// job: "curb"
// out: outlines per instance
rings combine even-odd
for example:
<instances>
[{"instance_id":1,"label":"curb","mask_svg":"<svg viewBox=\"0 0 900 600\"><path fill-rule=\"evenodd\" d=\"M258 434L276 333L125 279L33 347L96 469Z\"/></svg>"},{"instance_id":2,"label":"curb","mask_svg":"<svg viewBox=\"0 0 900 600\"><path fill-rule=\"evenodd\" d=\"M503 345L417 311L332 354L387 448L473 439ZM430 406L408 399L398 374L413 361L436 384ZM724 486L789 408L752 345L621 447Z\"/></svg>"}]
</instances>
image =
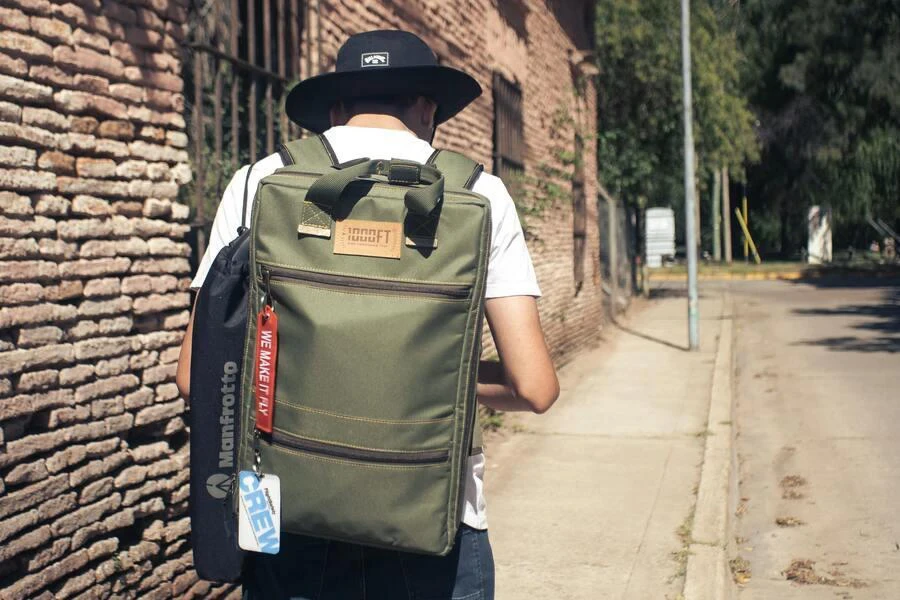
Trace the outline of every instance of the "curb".
<instances>
[{"instance_id":1,"label":"curb","mask_svg":"<svg viewBox=\"0 0 900 600\"><path fill-rule=\"evenodd\" d=\"M731 515L729 493L735 473L733 455L733 322L732 299L727 292L723 304L723 312L711 388L706 441L691 535L683 595L685 600L716 600L733 598L735 589L727 562L731 525Z\"/></svg>"},{"instance_id":2,"label":"curb","mask_svg":"<svg viewBox=\"0 0 900 600\"><path fill-rule=\"evenodd\" d=\"M705 281L750 281L773 280L786 280L793 281L805 278L816 277L802 271L788 271L786 272L735 273L707 274L698 274L698 280ZM687 274L650 274L649 279L651 284L655 281L661 282L674 281L687 281Z\"/></svg>"}]
</instances>

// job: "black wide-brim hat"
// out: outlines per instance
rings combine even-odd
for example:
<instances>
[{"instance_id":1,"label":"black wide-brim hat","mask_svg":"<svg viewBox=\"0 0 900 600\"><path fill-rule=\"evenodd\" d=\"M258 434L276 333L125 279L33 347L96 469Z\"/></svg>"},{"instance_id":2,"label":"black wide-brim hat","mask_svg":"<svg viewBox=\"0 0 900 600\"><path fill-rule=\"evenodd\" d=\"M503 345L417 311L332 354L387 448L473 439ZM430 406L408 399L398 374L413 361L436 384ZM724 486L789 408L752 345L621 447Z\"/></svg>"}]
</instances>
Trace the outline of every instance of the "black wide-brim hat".
<instances>
[{"instance_id":1,"label":"black wide-brim hat","mask_svg":"<svg viewBox=\"0 0 900 600\"><path fill-rule=\"evenodd\" d=\"M330 109L340 101L360 98L417 95L428 97L436 103L435 125L445 122L463 109L481 94L481 87L473 77L459 70L439 64L432 50L419 38L412 33L395 30L377 30L350 36L338 52L335 71L309 78L296 84L287 96L285 107L288 117L299 125L315 133L321 133L330 127Z\"/></svg>"}]
</instances>

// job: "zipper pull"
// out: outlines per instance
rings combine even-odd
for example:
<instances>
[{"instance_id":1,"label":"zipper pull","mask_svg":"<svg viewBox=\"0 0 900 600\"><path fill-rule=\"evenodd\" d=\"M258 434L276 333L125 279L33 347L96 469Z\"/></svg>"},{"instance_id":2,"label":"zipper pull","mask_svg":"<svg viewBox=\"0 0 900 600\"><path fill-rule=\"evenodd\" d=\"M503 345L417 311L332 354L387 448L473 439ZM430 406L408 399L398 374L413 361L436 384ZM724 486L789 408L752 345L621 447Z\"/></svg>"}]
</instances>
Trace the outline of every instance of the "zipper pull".
<instances>
[{"instance_id":1,"label":"zipper pull","mask_svg":"<svg viewBox=\"0 0 900 600\"><path fill-rule=\"evenodd\" d=\"M272 299L271 294L270 283L271 271L267 267L263 267L262 269L264 292L265 293L263 302L264 306L272 307Z\"/></svg>"}]
</instances>

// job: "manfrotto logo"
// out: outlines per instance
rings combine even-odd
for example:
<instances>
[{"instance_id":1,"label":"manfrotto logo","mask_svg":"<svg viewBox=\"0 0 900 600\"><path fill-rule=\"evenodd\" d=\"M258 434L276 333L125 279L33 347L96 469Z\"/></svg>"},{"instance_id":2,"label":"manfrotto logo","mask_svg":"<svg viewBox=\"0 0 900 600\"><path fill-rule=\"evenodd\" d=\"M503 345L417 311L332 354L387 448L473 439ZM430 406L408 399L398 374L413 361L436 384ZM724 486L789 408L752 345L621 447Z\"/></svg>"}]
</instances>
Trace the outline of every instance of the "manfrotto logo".
<instances>
[{"instance_id":1,"label":"manfrotto logo","mask_svg":"<svg viewBox=\"0 0 900 600\"><path fill-rule=\"evenodd\" d=\"M389 65L389 52L373 52L371 53L363 53L361 56L361 67L385 66Z\"/></svg>"},{"instance_id":2,"label":"manfrotto logo","mask_svg":"<svg viewBox=\"0 0 900 600\"><path fill-rule=\"evenodd\" d=\"M226 497L230 487L231 479L229 476L223 473L214 473L208 477L206 484L207 492L215 499L223 499Z\"/></svg>"},{"instance_id":3,"label":"manfrotto logo","mask_svg":"<svg viewBox=\"0 0 900 600\"><path fill-rule=\"evenodd\" d=\"M219 459L219 467L225 469L232 469L234 465L234 407L236 399L236 378L239 366L233 361L229 361L224 364L221 390L221 413L219 421L221 428Z\"/></svg>"}]
</instances>

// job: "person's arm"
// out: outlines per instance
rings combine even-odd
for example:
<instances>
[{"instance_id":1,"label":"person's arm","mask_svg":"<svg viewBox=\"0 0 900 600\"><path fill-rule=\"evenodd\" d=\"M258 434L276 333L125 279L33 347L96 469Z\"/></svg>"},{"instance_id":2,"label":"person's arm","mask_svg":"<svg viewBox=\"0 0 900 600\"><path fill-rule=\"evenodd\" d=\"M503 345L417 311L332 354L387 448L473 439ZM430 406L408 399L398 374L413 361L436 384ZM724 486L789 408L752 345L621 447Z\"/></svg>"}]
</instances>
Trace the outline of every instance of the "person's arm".
<instances>
[{"instance_id":1,"label":"person's arm","mask_svg":"<svg viewBox=\"0 0 900 600\"><path fill-rule=\"evenodd\" d=\"M192 341L192 332L196 305L192 307L190 319L181 345L175 378L177 387L181 395L184 399L188 399L190 390L190 375L191 363Z\"/></svg>"},{"instance_id":2,"label":"person's arm","mask_svg":"<svg viewBox=\"0 0 900 600\"><path fill-rule=\"evenodd\" d=\"M480 362L478 392L479 401L492 409L507 411L530 411L540 414L546 412L559 396L559 385L555 368L552 362L542 330L535 298L528 296L512 296L486 299L485 312L500 359L500 363Z\"/></svg>"}]
</instances>

